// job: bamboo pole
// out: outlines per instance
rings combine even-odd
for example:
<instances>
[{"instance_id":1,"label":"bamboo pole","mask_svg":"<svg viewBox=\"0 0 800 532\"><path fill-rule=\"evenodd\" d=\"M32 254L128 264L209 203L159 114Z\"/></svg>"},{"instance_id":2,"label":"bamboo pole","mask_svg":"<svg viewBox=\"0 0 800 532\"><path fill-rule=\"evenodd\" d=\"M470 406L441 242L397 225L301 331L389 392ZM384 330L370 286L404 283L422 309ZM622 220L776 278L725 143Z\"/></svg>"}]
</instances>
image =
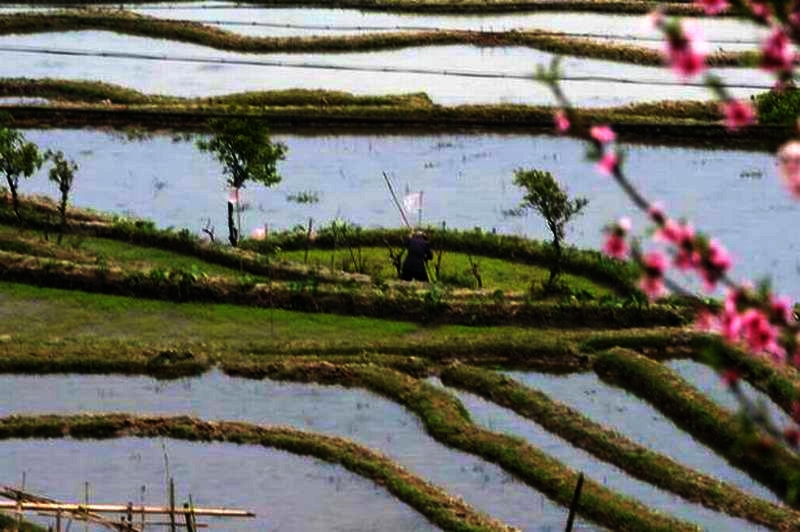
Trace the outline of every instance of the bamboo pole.
<instances>
[{"instance_id":1,"label":"bamboo pole","mask_svg":"<svg viewBox=\"0 0 800 532\"><path fill-rule=\"evenodd\" d=\"M175 502L174 479L170 477L169 488L169 508L170 530L172 532L176 532L175 506Z\"/></svg>"},{"instance_id":2,"label":"bamboo pole","mask_svg":"<svg viewBox=\"0 0 800 532\"><path fill-rule=\"evenodd\" d=\"M88 512L125 514L129 511L127 504L97 504L65 503L0 501L0 510L14 510L19 506L22 511L29 511L54 513L58 511L67 512L79 512L83 514ZM245 510L222 508L207 508L199 507L194 509L195 515L201 516L224 517L255 517L255 513ZM143 506L139 511L148 514L167 515L176 511L168 506Z\"/></svg>"}]
</instances>

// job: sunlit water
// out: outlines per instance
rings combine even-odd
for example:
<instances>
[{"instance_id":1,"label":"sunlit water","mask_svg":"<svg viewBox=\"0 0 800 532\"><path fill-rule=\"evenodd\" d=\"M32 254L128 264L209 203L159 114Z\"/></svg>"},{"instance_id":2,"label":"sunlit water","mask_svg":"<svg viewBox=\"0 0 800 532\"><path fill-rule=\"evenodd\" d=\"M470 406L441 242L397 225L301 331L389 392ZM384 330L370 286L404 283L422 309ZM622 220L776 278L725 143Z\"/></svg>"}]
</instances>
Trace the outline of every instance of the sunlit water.
<instances>
[{"instance_id":1,"label":"sunlit water","mask_svg":"<svg viewBox=\"0 0 800 532\"><path fill-rule=\"evenodd\" d=\"M550 64L552 54L524 47L484 48L463 45L409 48L386 51L332 54L244 54L215 50L197 45L96 31L0 36L0 46L4 60L0 65L0 77L18 77L96 80L118 84L145 92L181 96L208 96L255 90L274 90L295 88L340 90L361 94L390 94L425 91L437 103L448 105L471 103L509 103L554 104L554 98L546 87L532 79L537 66ZM714 97L705 87L682 85L668 69L567 57L562 64L566 77L592 78L563 81L563 88L574 104L582 106L609 106L641 101L699 99ZM775 82L770 76L756 69L722 69L717 71L734 96L746 97L768 89ZM42 50L119 54L145 54L152 59L42 54ZM471 74L467 76L443 75L444 71ZM382 69L414 70L417 72L391 72ZM615 80L634 80L635 84ZM243 61L258 64L238 64Z\"/></svg>"},{"instance_id":2,"label":"sunlit water","mask_svg":"<svg viewBox=\"0 0 800 532\"><path fill-rule=\"evenodd\" d=\"M521 199L521 191L511 183L515 168L535 168L549 171L574 195L591 199L584 213L568 226L567 241L577 246L599 248L603 240L602 227L619 216L633 215L635 232L644 230L644 222L617 186L584 159L585 147L580 141L543 135L466 135L379 136L375 135L310 136L276 135L289 146L287 159L278 166L285 180L272 189L249 185L242 197L252 208L243 215L246 234L264 223L274 229L303 224L312 216L317 227L338 217L363 226L399 226L401 222L380 174L385 171L392 175L400 192L424 190L423 223L440 224L443 220L452 228L471 229L475 227L545 239L550 238L544 223L534 214L524 218L504 218L502 210L514 207ZM675 217L685 217L729 247L734 259L734 279L771 275L778 291L800 300L800 264L792 231L800 208L780 184L771 154L662 147L627 146L626 170L645 195L662 203ZM140 142L127 142L103 132L84 130L27 131L27 137L44 148L61 149L80 164L72 197L75 205L151 218L160 226L186 227L199 233L205 218L210 218L219 235L225 232L225 192L221 166L208 154L200 152L190 143L174 143L166 136ZM57 189L48 182L45 169L21 185L22 193L44 193L57 198ZM301 206L286 200L290 192L317 191L321 200L317 204Z\"/></svg>"},{"instance_id":3,"label":"sunlit water","mask_svg":"<svg viewBox=\"0 0 800 532\"><path fill-rule=\"evenodd\" d=\"M49 413L114 412L161 415L189 414L208 420L221 419L273 425L287 425L306 430L345 437L388 456L414 473L446 490L451 495L461 497L475 508L507 523L533 531L560 529L566 521L566 510L555 505L535 491L516 481L499 467L467 454L447 448L425 434L418 419L397 404L359 389L231 378L214 371L201 377L176 381L160 381L144 377L65 375L43 376L0 376L0 415ZM22 470L28 470L28 478L36 478L51 465L49 461L36 468L22 461L12 469L0 463L0 476L7 479L19 478ZM141 482L126 480L124 470L118 473L124 478L114 480L135 494ZM179 459L183 448L170 443L170 460ZM273 482L268 476L251 475L247 482ZM315 514L311 509L308 514L324 523L326 513ZM73 485L80 486L86 475L77 474ZM243 475L243 468L231 466L231 474ZM7 448L14 452L15 446L0 442L0 452ZM60 453L51 452L53 460L64 458ZM245 463L247 455L242 454L239 463ZM161 460L163 453L158 452L155 461ZM316 497L316 492L309 490L309 497ZM387 526L383 530L404 530ZM71 444L65 441L65 449L72 449ZM290 526L287 530L304 530ZM234 458L236 449L229 451Z\"/></svg>"},{"instance_id":4,"label":"sunlit water","mask_svg":"<svg viewBox=\"0 0 800 532\"><path fill-rule=\"evenodd\" d=\"M559 376L526 372L507 372L508 375L522 383L545 393L552 398L577 410L592 420L615 430L639 444L669 457L691 468L730 483L756 496L773 501L778 501L774 494L741 471L731 466L713 451L694 439L648 403L621 389L605 384L593 373Z\"/></svg>"}]
</instances>

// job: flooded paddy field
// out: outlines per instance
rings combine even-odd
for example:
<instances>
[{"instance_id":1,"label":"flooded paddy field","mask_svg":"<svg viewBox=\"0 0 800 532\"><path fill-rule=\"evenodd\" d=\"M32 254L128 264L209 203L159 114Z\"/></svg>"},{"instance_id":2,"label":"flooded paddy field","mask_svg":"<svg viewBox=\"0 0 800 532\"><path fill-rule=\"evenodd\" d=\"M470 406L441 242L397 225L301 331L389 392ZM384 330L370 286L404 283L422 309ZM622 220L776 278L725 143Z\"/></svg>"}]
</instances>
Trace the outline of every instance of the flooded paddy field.
<instances>
[{"instance_id":1,"label":"flooded paddy field","mask_svg":"<svg viewBox=\"0 0 800 532\"><path fill-rule=\"evenodd\" d=\"M554 100L547 88L532 79L536 66L549 64L553 55L524 47L484 48L463 45L410 48L363 53L287 54L254 55L220 51L192 44L121 35L102 31L77 31L49 34L0 36L0 49L7 60L0 64L0 76L105 81L149 93L188 97L217 95L256 90L275 90L296 88L338 90L367 95L427 92L434 102L442 105L500 103L554 104ZM565 58L562 65L566 75L563 88L576 105L588 107L613 106L636 102L664 100L707 100L713 96L702 83L686 84L679 81L666 69L579 58ZM772 84L771 76L756 69L716 69L734 97L748 97L768 89Z\"/></svg>"},{"instance_id":2,"label":"flooded paddy field","mask_svg":"<svg viewBox=\"0 0 800 532\"><path fill-rule=\"evenodd\" d=\"M15 414L126 412L142 415L191 415L207 420L243 421L265 425L285 425L309 431L340 436L382 453L419 476L443 488L451 495L460 497L475 508L507 523L529 530L545 530L566 522L566 509L559 507L534 490L517 481L497 466L465 453L447 448L426 434L418 419L397 404L365 391L332 386L254 381L229 377L215 370L198 378L162 381L146 377L127 377L72 375L35 376L0 375L0 416ZM253 473L251 482L270 483L272 475L246 467ZM170 461L182 454L185 443L169 443ZM11 471L0 462L0 473L5 478L20 478L19 466ZM78 454L81 443L53 442L57 456L59 443ZM258 448L243 453L242 461L252 454L271 454L271 450ZM16 443L0 441L0 454L5 449L15 449ZM275 500L265 492L257 505ZM326 514L318 511L313 518L324 524ZM140 483L122 486L137 494ZM239 447L227 446L232 461ZM158 451L155 461L163 460L163 452ZM184 476L173 468L177 480ZM287 530L299 530L303 527L287 526ZM243 474L234 467L230 474ZM147 440L132 440L152 446ZM50 390L45 396L39 392L43 389ZM84 476L77 475L76 486ZM343 525L336 525L342 530L349 529ZM364 530L376 528L373 523ZM328 467L320 462L315 467ZM363 479L366 487L372 483ZM102 445L113 446L114 441Z\"/></svg>"},{"instance_id":3,"label":"flooded paddy field","mask_svg":"<svg viewBox=\"0 0 800 532\"><path fill-rule=\"evenodd\" d=\"M169 470L176 482L176 497L179 506L191 496L196 506L230 507L254 511L257 517L236 519L202 518L197 521L208 523L213 530L249 531L261 530L362 531L381 529L424 531L438 530L423 517L372 482L342 468L319 460L261 447L223 443L196 443L173 440L123 438L107 441L45 440L11 440L0 442L0 469L5 483L20 482L24 472L26 489L56 499L75 502L84 500L85 481L89 483L89 498L92 503L142 504L141 486L145 486L144 504L164 506L167 502L165 452L168 456ZM71 528L83 530L84 524L75 522ZM37 521L47 526L47 518L39 517ZM108 529L92 527L94 532Z\"/></svg>"}]
</instances>

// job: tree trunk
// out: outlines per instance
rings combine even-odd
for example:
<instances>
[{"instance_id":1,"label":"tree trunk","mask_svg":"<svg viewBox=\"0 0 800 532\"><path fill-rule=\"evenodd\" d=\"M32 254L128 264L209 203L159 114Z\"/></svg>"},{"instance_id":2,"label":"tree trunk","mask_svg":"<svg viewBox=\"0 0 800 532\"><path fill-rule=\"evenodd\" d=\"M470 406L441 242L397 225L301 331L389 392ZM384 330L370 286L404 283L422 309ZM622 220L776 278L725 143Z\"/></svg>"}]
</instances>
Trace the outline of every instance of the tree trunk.
<instances>
[{"instance_id":1,"label":"tree trunk","mask_svg":"<svg viewBox=\"0 0 800 532\"><path fill-rule=\"evenodd\" d=\"M57 240L57 244L61 245L63 237L66 230L67 224L66 211L68 196L66 192L62 192L61 203L59 207L59 211L61 216L60 232Z\"/></svg>"},{"instance_id":2,"label":"tree trunk","mask_svg":"<svg viewBox=\"0 0 800 532\"><path fill-rule=\"evenodd\" d=\"M551 263L549 278L547 282L548 287L553 285L561 273L561 260L562 252L561 243L559 238L554 238L552 242L553 248L553 259Z\"/></svg>"},{"instance_id":3,"label":"tree trunk","mask_svg":"<svg viewBox=\"0 0 800 532\"><path fill-rule=\"evenodd\" d=\"M19 210L19 202L17 192L17 185L11 177L7 176L7 181L12 197L12 205L13 209L18 221L22 222L21 217Z\"/></svg>"},{"instance_id":4,"label":"tree trunk","mask_svg":"<svg viewBox=\"0 0 800 532\"><path fill-rule=\"evenodd\" d=\"M227 214L229 234L229 241L233 247L237 247L238 243L238 231L235 226L234 217L234 207L233 203L229 201L227 205Z\"/></svg>"}]
</instances>

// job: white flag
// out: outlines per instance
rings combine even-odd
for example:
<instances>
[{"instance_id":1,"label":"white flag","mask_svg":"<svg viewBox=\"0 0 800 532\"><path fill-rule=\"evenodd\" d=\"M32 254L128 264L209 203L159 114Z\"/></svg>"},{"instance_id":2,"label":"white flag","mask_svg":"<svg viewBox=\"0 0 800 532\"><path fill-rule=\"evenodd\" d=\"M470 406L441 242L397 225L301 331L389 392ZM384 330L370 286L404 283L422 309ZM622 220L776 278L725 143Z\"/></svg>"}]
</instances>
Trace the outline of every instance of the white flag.
<instances>
[{"instance_id":1,"label":"white flag","mask_svg":"<svg viewBox=\"0 0 800 532\"><path fill-rule=\"evenodd\" d=\"M421 210L422 206L422 191L405 195L403 203L406 213L410 213L412 212Z\"/></svg>"}]
</instances>

